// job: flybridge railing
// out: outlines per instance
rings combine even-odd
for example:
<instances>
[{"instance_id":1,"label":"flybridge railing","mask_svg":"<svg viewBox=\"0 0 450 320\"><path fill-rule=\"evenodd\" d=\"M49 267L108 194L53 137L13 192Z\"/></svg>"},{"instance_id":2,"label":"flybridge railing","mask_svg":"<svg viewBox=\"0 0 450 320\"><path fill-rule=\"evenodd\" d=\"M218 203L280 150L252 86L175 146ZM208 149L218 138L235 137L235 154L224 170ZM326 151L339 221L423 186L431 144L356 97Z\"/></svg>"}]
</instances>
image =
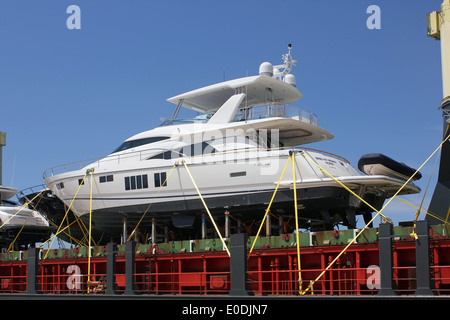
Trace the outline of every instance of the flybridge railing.
<instances>
[{"instance_id":1,"label":"flybridge railing","mask_svg":"<svg viewBox=\"0 0 450 320\"><path fill-rule=\"evenodd\" d=\"M237 112L232 122L236 122L263 119L277 117L290 118L314 125L319 127L319 117L307 109L292 105L285 104L283 105L266 104L266 105L255 106L247 108L241 109ZM191 119L179 119L165 120L161 126L201 123L206 124L213 115L208 114L203 114Z\"/></svg>"},{"instance_id":2,"label":"flybridge railing","mask_svg":"<svg viewBox=\"0 0 450 320\"><path fill-rule=\"evenodd\" d=\"M319 126L319 118L313 113L308 110L303 108L299 108L299 119L300 121L312 124L316 126Z\"/></svg>"},{"instance_id":3,"label":"flybridge railing","mask_svg":"<svg viewBox=\"0 0 450 320\"><path fill-rule=\"evenodd\" d=\"M319 118L315 114L304 108L293 105L283 104L285 105L278 105L268 104L266 105L256 106L245 109L241 109L236 115L233 122L270 118L276 117L291 118L299 121L317 126L319 125Z\"/></svg>"}]
</instances>

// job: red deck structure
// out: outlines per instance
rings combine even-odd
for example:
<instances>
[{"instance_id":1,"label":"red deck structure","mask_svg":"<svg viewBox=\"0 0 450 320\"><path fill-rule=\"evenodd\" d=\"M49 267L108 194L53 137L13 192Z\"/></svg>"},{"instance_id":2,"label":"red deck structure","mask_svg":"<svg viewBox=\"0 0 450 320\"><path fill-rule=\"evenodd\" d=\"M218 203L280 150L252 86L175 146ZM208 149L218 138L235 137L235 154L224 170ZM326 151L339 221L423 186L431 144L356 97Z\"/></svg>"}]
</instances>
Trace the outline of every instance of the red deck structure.
<instances>
[{"instance_id":1,"label":"red deck structure","mask_svg":"<svg viewBox=\"0 0 450 320\"><path fill-rule=\"evenodd\" d=\"M306 294L323 295L376 295L380 287L379 242L375 241L352 244L333 265L309 289L308 287L343 249L346 244L322 244L301 247L301 267L299 273L296 246L276 247L263 246L253 251L248 260L247 279L253 295L286 296L300 295L307 287ZM137 246L134 267L135 292L139 294L152 295L228 295L230 291L230 259L225 251L206 250L199 252L163 252L160 246ZM37 280L41 294L105 294L107 267L106 247L96 247L92 249L91 265L88 271L87 248L50 250L48 258L38 260ZM393 279L396 286L395 293L404 295L413 294L416 290L416 245L414 239L406 235L393 238L392 253ZM450 294L450 237L437 234L435 229L430 229L430 278L433 294L440 295ZM0 271L0 294L24 294L27 289L27 252L1 254ZM122 294L125 289L125 253L120 248L116 256L115 272L116 294Z\"/></svg>"}]
</instances>

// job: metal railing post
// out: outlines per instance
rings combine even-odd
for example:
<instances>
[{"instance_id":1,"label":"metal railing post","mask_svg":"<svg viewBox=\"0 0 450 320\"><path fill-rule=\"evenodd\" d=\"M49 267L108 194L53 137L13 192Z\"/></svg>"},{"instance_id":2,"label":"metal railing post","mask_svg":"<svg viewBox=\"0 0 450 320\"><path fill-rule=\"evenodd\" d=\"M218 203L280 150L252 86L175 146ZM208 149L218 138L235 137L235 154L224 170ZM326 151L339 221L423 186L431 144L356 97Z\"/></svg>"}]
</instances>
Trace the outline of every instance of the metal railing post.
<instances>
[{"instance_id":1,"label":"metal railing post","mask_svg":"<svg viewBox=\"0 0 450 320\"><path fill-rule=\"evenodd\" d=\"M37 280L38 271L39 253L40 248L28 248L27 267L27 277L26 294L38 294L42 293L39 288L39 286Z\"/></svg>"},{"instance_id":2,"label":"metal railing post","mask_svg":"<svg viewBox=\"0 0 450 320\"><path fill-rule=\"evenodd\" d=\"M395 285L393 277L393 264L392 247L392 243L393 225L390 223L380 223L379 228L379 247L380 281L380 290L378 291L378 295L395 295L394 289Z\"/></svg>"},{"instance_id":3,"label":"metal railing post","mask_svg":"<svg viewBox=\"0 0 450 320\"><path fill-rule=\"evenodd\" d=\"M113 242L109 242L107 245L107 255L106 278L106 289L105 294L110 295L116 295L117 285L115 281L116 267L116 257L117 247Z\"/></svg>"},{"instance_id":4,"label":"metal railing post","mask_svg":"<svg viewBox=\"0 0 450 320\"><path fill-rule=\"evenodd\" d=\"M135 295L137 294L136 289L134 278L135 258L135 254L136 242L131 241L127 241L125 245L125 260L126 258L125 265L125 281L126 283L124 295Z\"/></svg>"},{"instance_id":5,"label":"metal railing post","mask_svg":"<svg viewBox=\"0 0 450 320\"><path fill-rule=\"evenodd\" d=\"M230 283L231 281L229 296L244 296L253 295L247 281L247 244L248 234L231 234L230 249Z\"/></svg>"},{"instance_id":6,"label":"metal railing post","mask_svg":"<svg viewBox=\"0 0 450 320\"><path fill-rule=\"evenodd\" d=\"M416 244L416 280L417 286L416 290L415 295L433 295L432 289L432 285L430 279L430 254L429 231L429 224L427 220L423 221L416 221L416 230L417 238L415 242Z\"/></svg>"}]
</instances>

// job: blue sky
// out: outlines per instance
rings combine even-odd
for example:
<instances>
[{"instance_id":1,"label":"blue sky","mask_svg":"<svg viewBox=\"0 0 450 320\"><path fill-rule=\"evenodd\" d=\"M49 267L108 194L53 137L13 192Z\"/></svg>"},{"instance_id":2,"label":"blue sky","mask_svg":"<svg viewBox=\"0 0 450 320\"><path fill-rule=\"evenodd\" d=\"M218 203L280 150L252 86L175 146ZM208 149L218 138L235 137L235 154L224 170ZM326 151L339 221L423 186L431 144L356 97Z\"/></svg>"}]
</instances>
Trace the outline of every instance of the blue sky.
<instances>
[{"instance_id":1,"label":"blue sky","mask_svg":"<svg viewBox=\"0 0 450 320\"><path fill-rule=\"evenodd\" d=\"M438 108L442 95L440 43L426 35L426 13L440 9L441 0L362 0L320 1L280 0L210 1L202 0L142 1L74 1L10 1L0 0L0 131L7 131L7 145L3 150L3 184L22 189L43 183L42 172L54 166L99 157L109 153L130 136L157 126L161 117L169 117L175 107L165 99L184 92L221 81L256 74L261 63L267 60L277 65L291 42L293 57L299 61L292 73L297 77L297 86L304 96L297 104L319 115L321 125L335 135L335 139L310 146L344 156L355 166L364 153L379 152L417 168L439 144L442 134L442 119ZM415 210L396 201L384 212L396 222L414 219ZM67 7L74 4L81 8L81 30L71 30L66 27ZM370 4L381 8L381 29L368 30L366 22L370 15L365 12ZM424 177L418 184L425 190L435 159L421 171ZM409 198L420 203L423 194ZM433 182L426 199L430 197L434 188Z\"/></svg>"}]
</instances>

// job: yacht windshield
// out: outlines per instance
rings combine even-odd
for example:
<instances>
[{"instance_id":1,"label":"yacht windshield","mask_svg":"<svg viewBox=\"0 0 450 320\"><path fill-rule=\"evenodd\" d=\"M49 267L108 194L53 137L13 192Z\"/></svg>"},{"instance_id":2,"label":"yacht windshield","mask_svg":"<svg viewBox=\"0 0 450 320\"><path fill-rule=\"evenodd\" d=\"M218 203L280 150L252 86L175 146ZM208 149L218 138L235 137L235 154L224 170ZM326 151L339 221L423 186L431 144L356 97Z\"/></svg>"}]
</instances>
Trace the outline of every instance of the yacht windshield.
<instances>
[{"instance_id":1,"label":"yacht windshield","mask_svg":"<svg viewBox=\"0 0 450 320\"><path fill-rule=\"evenodd\" d=\"M169 139L169 137L152 137L148 138L145 138L128 141L126 141L111 153L114 153L143 145L153 143L164 140Z\"/></svg>"},{"instance_id":2,"label":"yacht windshield","mask_svg":"<svg viewBox=\"0 0 450 320\"><path fill-rule=\"evenodd\" d=\"M183 124L202 123L207 123L212 116L211 114L200 114L192 118L187 118L181 119L173 118L164 120L162 124L160 126L180 125Z\"/></svg>"}]
</instances>

